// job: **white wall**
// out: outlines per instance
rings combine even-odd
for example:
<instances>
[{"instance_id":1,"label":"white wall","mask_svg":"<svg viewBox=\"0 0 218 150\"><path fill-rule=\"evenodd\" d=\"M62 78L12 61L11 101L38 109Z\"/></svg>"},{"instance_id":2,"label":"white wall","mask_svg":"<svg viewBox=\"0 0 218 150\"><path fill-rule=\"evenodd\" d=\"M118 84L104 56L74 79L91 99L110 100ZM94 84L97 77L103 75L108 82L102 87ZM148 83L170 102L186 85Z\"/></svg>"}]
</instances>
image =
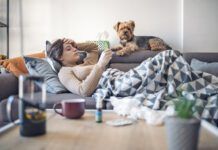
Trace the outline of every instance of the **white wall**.
<instances>
[{"instance_id":1,"label":"white wall","mask_svg":"<svg viewBox=\"0 0 218 150\"><path fill-rule=\"evenodd\" d=\"M28 54L44 50L46 40L53 40L57 38L67 37L75 39L77 41L96 40L98 33L105 31L109 32L109 39L112 45L116 45L118 40L112 26L118 21L133 20L136 22L135 35L152 35L161 37L175 49L182 51L203 52L203 51L218 52L218 0L137 0L133 1L129 0L50 0L10 0L10 57L20 56L21 55L20 51L23 50L24 54ZM1 28L0 31L0 53L6 53L6 34L5 30ZM5 0L0 0L0 20L5 21Z\"/></svg>"},{"instance_id":2,"label":"white wall","mask_svg":"<svg viewBox=\"0 0 218 150\"><path fill-rule=\"evenodd\" d=\"M51 20L52 28L52 37L59 37L63 36L72 37L77 40L96 39L97 34L105 30L109 32L110 36L110 40L113 44L114 37L116 36L113 27L116 22L120 20L122 21L131 19L136 22L135 35L152 35L159 36L166 40L170 44L174 47L178 49L180 48L180 5L179 0L135 0L136 1L128 0L72 0L65 0L63 5L63 0L55 0L55 3L51 3L51 9L53 12Z\"/></svg>"},{"instance_id":3,"label":"white wall","mask_svg":"<svg viewBox=\"0 0 218 150\"><path fill-rule=\"evenodd\" d=\"M10 0L11 6L10 10L11 14L10 19L11 23L10 34L10 57L20 56L20 50L22 46L21 33L22 30L21 25L23 25L23 48L24 54L27 54L43 50L45 46L45 40L53 40L57 38L67 37L75 39L77 41L96 40L98 33L106 30L109 34L109 39L113 46L119 41L113 28L114 24L118 21L133 20L136 22L135 35L152 35L161 37L174 48L181 50L181 0L134 0L136 1L129 0ZM21 1L22 1L22 22L20 22L19 11Z\"/></svg>"},{"instance_id":4,"label":"white wall","mask_svg":"<svg viewBox=\"0 0 218 150\"><path fill-rule=\"evenodd\" d=\"M194 51L203 52L207 51L212 52L218 52L218 0L184 0L184 43L183 45L184 51Z\"/></svg>"}]
</instances>

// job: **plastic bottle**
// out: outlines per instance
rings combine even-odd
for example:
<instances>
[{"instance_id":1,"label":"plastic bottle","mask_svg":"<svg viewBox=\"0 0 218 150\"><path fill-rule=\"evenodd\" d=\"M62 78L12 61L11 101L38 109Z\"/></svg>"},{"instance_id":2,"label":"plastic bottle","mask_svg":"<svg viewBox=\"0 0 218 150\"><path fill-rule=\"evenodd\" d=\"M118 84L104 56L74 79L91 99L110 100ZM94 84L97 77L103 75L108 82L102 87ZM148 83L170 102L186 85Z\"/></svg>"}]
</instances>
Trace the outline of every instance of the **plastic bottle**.
<instances>
[{"instance_id":1,"label":"plastic bottle","mask_svg":"<svg viewBox=\"0 0 218 150\"><path fill-rule=\"evenodd\" d=\"M101 123L102 121L102 100L97 100L96 105L95 119L97 123Z\"/></svg>"}]
</instances>

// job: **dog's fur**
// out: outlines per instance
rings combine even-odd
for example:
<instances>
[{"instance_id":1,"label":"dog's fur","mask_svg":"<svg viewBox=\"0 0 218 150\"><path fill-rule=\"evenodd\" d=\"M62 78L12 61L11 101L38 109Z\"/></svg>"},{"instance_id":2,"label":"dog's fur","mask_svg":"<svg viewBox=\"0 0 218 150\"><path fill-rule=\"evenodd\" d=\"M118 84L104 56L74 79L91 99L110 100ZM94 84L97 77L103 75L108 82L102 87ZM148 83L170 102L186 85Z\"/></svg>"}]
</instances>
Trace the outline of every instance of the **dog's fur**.
<instances>
[{"instance_id":1,"label":"dog's fur","mask_svg":"<svg viewBox=\"0 0 218 150\"><path fill-rule=\"evenodd\" d=\"M135 21L130 21L126 22L126 21L124 22L118 22L114 27L120 40L120 44L118 47L112 48L112 51L116 51L116 55L120 56L127 55L128 55L137 50L139 50L139 48L156 50L172 49L168 45L164 43L164 41L157 37L151 36L134 36ZM150 47L153 46L154 48ZM153 43L152 44L152 45L149 44ZM151 40L152 38L152 42Z\"/></svg>"}]
</instances>

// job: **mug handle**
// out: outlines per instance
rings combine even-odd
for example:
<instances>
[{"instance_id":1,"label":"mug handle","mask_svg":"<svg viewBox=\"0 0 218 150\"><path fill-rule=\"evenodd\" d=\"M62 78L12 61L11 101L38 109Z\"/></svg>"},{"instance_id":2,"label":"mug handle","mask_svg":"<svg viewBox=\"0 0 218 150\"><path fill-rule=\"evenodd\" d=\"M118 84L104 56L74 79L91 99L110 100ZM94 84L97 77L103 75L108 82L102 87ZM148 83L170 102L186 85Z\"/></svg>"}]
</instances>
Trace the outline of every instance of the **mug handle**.
<instances>
[{"instance_id":1,"label":"mug handle","mask_svg":"<svg viewBox=\"0 0 218 150\"><path fill-rule=\"evenodd\" d=\"M62 109L62 104L61 103L57 103L55 104L54 104L53 108L56 113L62 115L63 117L63 112L61 110L61 112L56 109L58 108L56 107L61 106Z\"/></svg>"},{"instance_id":2,"label":"mug handle","mask_svg":"<svg viewBox=\"0 0 218 150\"><path fill-rule=\"evenodd\" d=\"M15 97L14 96L10 96L9 98L8 96L7 104L6 105L7 117L9 121L15 124L17 123L12 119L12 116L11 109L12 111L11 106L12 104L15 99Z\"/></svg>"}]
</instances>

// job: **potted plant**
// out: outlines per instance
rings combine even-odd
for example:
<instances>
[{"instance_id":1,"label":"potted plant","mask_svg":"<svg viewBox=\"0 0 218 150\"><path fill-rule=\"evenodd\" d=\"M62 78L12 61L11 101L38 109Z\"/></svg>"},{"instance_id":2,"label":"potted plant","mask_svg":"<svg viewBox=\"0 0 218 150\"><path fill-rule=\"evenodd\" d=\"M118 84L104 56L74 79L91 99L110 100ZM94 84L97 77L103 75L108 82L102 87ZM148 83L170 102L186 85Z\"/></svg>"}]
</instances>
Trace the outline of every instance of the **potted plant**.
<instances>
[{"instance_id":1,"label":"potted plant","mask_svg":"<svg viewBox=\"0 0 218 150\"><path fill-rule=\"evenodd\" d=\"M171 150L196 150L198 145L198 141L200 125L200 120L194 117L193 115L196 110L195 105L196 100L195 99L192 95L185 94L181 91L179 95L177 98L173 99L174 104L176 113L176 116L167 117L165 120L165 124L167 133L168 148Z\"/></svg>"}]
</instances>

